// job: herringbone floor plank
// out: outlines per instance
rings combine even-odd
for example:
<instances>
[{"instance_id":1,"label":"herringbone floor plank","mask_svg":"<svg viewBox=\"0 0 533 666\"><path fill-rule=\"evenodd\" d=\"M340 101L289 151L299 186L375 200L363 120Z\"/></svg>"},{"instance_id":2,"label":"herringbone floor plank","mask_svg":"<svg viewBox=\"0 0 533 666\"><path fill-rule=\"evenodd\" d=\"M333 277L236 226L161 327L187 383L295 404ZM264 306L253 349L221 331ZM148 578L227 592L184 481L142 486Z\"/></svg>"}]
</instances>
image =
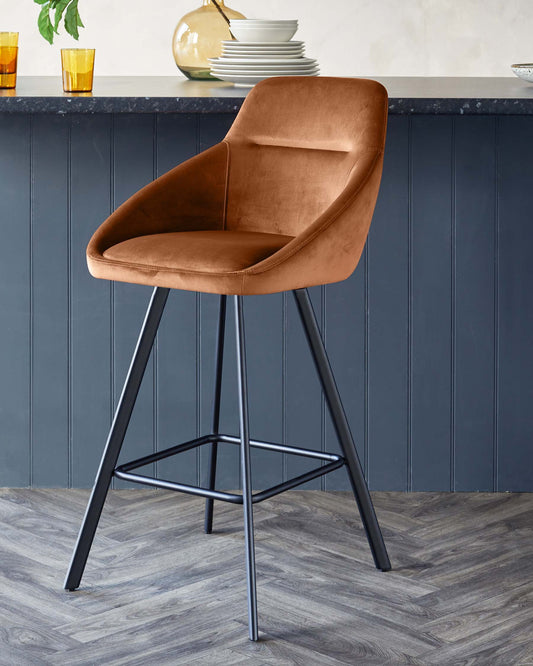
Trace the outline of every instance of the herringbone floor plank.
<instances>
[{"instance_id":1,"label":"herringbone floor plank","mask_svg":"<svg viewBox=\"0 0 533 666\"><path fill-rule=\"evenodd\" d=\"M70 594L61 588L87 499L87 491L0 489L0 666L145 666L185 666L278 665L325 666L390 664L420 666L533 666L533 494L374 493L376 508L393 563L393 571L385 574L375 570L352 497L348 493L291 492L255 507L260 643L248 642L241 507L217 504L214 534L207 536L202 533L203 502L196 498L150 490L111 491L80 590Z\"/></svg>"}]
</instances>

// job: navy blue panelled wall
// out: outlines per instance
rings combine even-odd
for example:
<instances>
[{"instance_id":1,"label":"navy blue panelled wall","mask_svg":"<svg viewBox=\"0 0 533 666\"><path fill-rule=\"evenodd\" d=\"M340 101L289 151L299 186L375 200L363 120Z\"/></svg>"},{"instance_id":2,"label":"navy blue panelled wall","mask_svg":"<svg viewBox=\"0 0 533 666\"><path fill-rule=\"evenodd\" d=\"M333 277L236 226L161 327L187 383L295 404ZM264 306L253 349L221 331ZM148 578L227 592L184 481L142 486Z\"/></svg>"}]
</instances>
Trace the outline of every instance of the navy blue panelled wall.
<instances>
[{"instance_id":1,"label":"navy blue panelled wall","mask_svg":"<svg viewBox=\"0 0 533 666\"><path fill-rule=\"evenodd\" d=\"M354 275L344 283L310 290L371 489L382 490L533 490L533 215L530 171L533 117L390 116L382 186L366 250ZM221 139L233 120L233 115L140 114L48 115L4 114L0 118L0 486L83 487L91 485L150 292L149 288L94 280L87 272L83 251L93 231L111 211L145 183ZM209 431L217 296L172 292L127 437L123 459L139 456ZM334 451L338 449L290 294L245 298L252 433L256 437ZM267 486L306 470L306 460L254 450L254 486ZM207 451L198 449L158 464L160 475L193 483L205 481ZM231 326L225 366L222 428L229 433L237 430L235 354ZM220 487L235 488L239 483L238 449L230 446L221 449ZM312 488L347 489L344 469L309 484Z\"/></svg>"}]
</instances>

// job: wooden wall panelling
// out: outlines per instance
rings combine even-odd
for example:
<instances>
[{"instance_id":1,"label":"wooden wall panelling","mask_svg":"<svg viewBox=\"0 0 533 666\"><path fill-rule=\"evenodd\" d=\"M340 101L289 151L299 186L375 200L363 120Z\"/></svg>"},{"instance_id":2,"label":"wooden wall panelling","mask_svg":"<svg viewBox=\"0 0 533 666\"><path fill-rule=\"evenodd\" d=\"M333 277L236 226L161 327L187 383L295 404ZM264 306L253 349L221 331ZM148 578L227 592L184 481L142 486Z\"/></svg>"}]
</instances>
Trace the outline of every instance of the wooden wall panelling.
<instances>
[{"instance_id":1,"label":"wooden wall panelling","mask_svg":"<svg viewBox=\"0 0 533 666\"><path fill-rule=\"evenodd\" d=\"M94 231L109 214L112 206L111 178L112 170L112 117L105 115L75 115L71 119L70 158L70 209L71 223L70 242L71 358L71 482L73 487L87 487L92 485L105 443L114 405L111 367L112 349L111 326L112 315L111 284L106 281L94 279L87 270L85 249Z\"/></svg>"},{"instance_id":2,"label":"wooden wall panelling","mask_svg":"<svg viewBox=\"0 0 533 666\"><path fill-rule=\"evenodd\" d=\"M204 294L197 296L201 313L199 349L202 361L200 366L201 398L202 409L201 420L204 432L211 432L212 406L214 382L214 360L219 298L215 295ZM221 406L220 432L237 435L239 427L235 342L233 306L232 299L228 298L225 351L224 358ZM234 114L211 114L199 117L198 152L205 150L222 140L233 122ZM218 450L217 479L217 488L237 489L240 485L239 448L229 445L221 445ZM209 448L203 446L200 452L201 479L207 479Z\"/></svg>"},{"instance_id":3,"label":"wooden wall panelling","mask_svg":"<svg viewBox=\"0 0 533 666\"><path fill-rule=\"evenodd\" d=\"M532 490L530 467L533 412L532 282L533 229L529 204L528 148L533 138L533 120L526 117L390 116L383 181L365 255L355 274L344 283L310 291L371 488L393 490ZM0 412L2 423L0 486L91 486L151 291L136 285L111 285L88 275L84 253L89 238L108 213L147 182L224 137L234 115L120 115L24 116L4 114L1 119L0 191L3 241L0 247L0 306L4 317L0 333ZM214 350L218 297L177 292L172 294L127 438L124 460L211 430ZM291 295L246 299L252 435L317 448L337 448ZM229 306L221 429L235 433L238 429L233 312ZM256 458L256 488L300 473L314 464L297 458L260 453ZM161 474L191 482L206 481L207 449L158 464ZM237 488L240 478L238 447L222 446L218 487ZM347 488L346 476L342 472L311 483L310 488Z\"/></svg>"},{"instance_id":4,"label":"wooden wall panelling","mask_svg":"<svg viewBox=\"0 0 533 666\"><path fill-rule=\"evenodd\" d=\"M244 301L247 368L248 376L250 431L252 438L279 443L283 442L283 399L284 395L283 374L283 299L281 294L246 297ZM252 448L252 477L254 489L263 489L279 484L283 479L284 463L282 454Z\"/></svg>"},{"instance_id":5,"label":"wooden wall panelling","mask_svg":"<svg viewBox=\"0 0 533 666\"><path fill-rule=\"evenodd\" d=\"M156 419L157 449L163 449L198 436L199 389L198 370L200 361L197 357L198 323L198 300L195 293L171 290L156 342ZM196 116L185 114L159 114L157 118L156 134L155 138L157 177L196 154L198 138L197 134L198 120ZM157 473L162 478L194 484L198 482L197 451L193 450L157 463Z\"/></svg>"},{"instance_id":6,"label":"wooden wall panelling","mask_svg":"<svg viewBox=\"0 0 533 666\"><path fill-rule=\"evenodd\" d=\"M367 298L368 256L366 248L354 273L346 281L325 286L324 336L327 351L358 453L363 469L367 468L368 451L366 398L367 394ZM348 477L345 469L340 469L322 478L322 488L350 490ZM324 448L328 451L342 453L334 429L326 404L325 415L325 439Z\"/></svg>"},{"instance_id":7,"label":"wooden wall panelling","mask_svg":"<svg viewBox=\"0 0 533 666\"><path fill-rule=\"evenodd\" d=\"M32 120L32 236L31 242L32 310L32 482L39 487L63 487L69 485L70 449L70 364L71 360L70 329L70 243L71 215L69 196L70 190L70 118L56 115L35 115Z\"/></svg>"},{"instance_id":8,"label":"wooden wall panelling","mask_svg":"<svg viewBox=\"0 0 533 666\"><path fill-rule=\"evenodd\" d=\"M2 325L0 329L0 420L2 429L1 440L0 486L26 486L31 484L31 433L30 418L31 374L30 354L31 298L30 249L31 229L31 120L29 116L2 114L0 118L0 192L2 241L0 245L0 309L2 313Z\"/></svg>"},{"instance_id":9,"label":"wooden wall panelling","mask_svg":"<svg viewBox=\"0 0 533 666\"><path fill-rule=\"evenodd\" d=\"M533 117L506 117L498 120L498 200L497 204L498 226L498 274L498 412L497 489L503 491L524 491L533 489L532 453L533 431L533 220L530 198L532 183L530 167L533 138Z\"/></svg>"},{"instance_id":10,"label":"wooden wall panelling","mask_svg":"<svg viewBox=\"0 0 533 666\"><path fill-rule=\"evenodd\" d=\"M410 490L451 490L451 427L452 387L451 364L452 342L452 302L451 298L452 260L452 118L446 117L414 116L411 121L411 214L410 243L411 277L410 288L411 356L411 479Z\"/></svg>"},{"instance_id":11,"label":"wooden wall panelling","mask_svg":"<svg viewBox=\"0 0 533 666\"><path fill-rule=\"evenodd\" d=\"M156 168L155 163L153 131L155 117L151 114L141 115L117 114L113 119L112 205L114 209L142 187L153 180ZM115 406L118 401L145 314L152 288L138 285L117 282L112 286L113 311L112 317L113 371L113 392ZM119 461L127 461L153 452L155 447L154 388L154 355L152 354L147 367L128 429ZM114 479L115 487L126 487L132 484ZM153 464L146 473L153 473Z\"/></svg>"},{"instance_id":12,"label":"wooden wall panelling","mask_svg":"<svg viewBox=\"0 0 533 666\"><path fill-rule=\"evenodd\" d=\"M455 277L453 283L454 315L454 353L453 357L454 387L453 451L454 469L453 490L494 490L495 402L495 244L496 163L495 118L462 117L454 119L454 165L455 179L452 185L454 194L454 236L453 241Z\"/></svg>"},{"instance_id":13,"label":"wooden wall panelling","mask_svg":"<svg viewBox=\"0 0 533 666\"><path fill-rule=\"evenodd\" d=\"M322 393L294 300L291 294L287 294L286 336L285 387L286 438L288 444L319 450L324 449L325 433L325 408ZM294 456L286 456L285 473L287 478L293 478L316 467L316 461ZM322 316L325 292L323 287L314 287L309 290L311 301L322 330L323 326ZM322 479L318 477L300 488L317 489L322 488Z\"/></svg>"},{"instance_id":14,"label":"wooden wall panelling","mask_svg":"<svg viewBox=\"0 0 533 666\"><path fill-rule=\"evenodd\" d=\"M407 490L409 475L409 429L408 425L409 353L409 161L409 118L390 115L388 125L387 148L385 156L382 183L368 240L368 460L367 476L372 489Z\"/></svg>"}]
</instances>

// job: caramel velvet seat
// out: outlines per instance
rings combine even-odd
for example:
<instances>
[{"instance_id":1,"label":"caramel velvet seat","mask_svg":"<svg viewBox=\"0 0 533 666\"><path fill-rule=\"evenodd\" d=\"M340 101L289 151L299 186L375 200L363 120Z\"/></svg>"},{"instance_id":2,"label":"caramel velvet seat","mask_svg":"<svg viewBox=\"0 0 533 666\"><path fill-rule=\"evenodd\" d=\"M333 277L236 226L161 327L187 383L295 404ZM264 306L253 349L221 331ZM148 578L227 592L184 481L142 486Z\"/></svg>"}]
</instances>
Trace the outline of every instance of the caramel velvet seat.
<instances>
[{"instance_id":1,"label":"caramel velvet seat","mask_svg":"<svg viewBox=\"0 0 533 666\"><path fill-rule=\"evenodd\" d=\"M120 207L99 229L89 244L87 255L90 272L96 277L163 287L224 294L259 294L291 290L343 280L352 273L360 257L368 231L380 181L386 124L387 96L383 87L374 81L305 77L285 77L262 82L252 90L224 141L179 166L146 187ZM217 243L227 259L214 264L209 254ZM201 231L210 235L164 237L160 234ZM232 239L223 232L233 232ZM204 251L199 245L205 239Z\"/></svg>"},{"instance_id":2,"label":"caramel velvet seat","mask_svg":"<svg viewBox=\"0 0 533 666\"><path fill-rule=\"evenodd\" d=\"M224 278L225 287L231 289L230 285L234 284L234 292L240 292L242 285L242 275L243 271L267 258L292 240L292 237L278 234L230 230L226 231L186 231L147 235L126 240L112 246L103 253L104 260L98 268L92 268L95 275L99 267L104 272L118 270L131 272L130 282L151 283L185 289L203 276L205 281L205 292L210 283L216 286Z\"/></svg>"},{"instance_id":3,"label":"caramel velvet seat","mask_svg":"<svg viewBox=\"0 0 533 666\"><path fill-rule=\"evenodd\" d=\"M207 497L205 532L211 532L214 499L244 504L250 639L258 639L252 504L342 466L346 466L377 568L387 571L391 567L386 550L306 288L347 279L358 264L369 229L381 177L387 118L387 93L381 85L371 80L310 77L280 77L261 82L250 92L224 141L182 164L139 191L115 211L95 233L86 251L90 273L97 278L141 284L155 287L106 446L65 585L70 590L78 588L112 476ZM170 288L220 294L220 302L212 434L117 467L116 463ZM249 439L242 296L292 290L344 455L341 456ZM234 296L239 384L240 436L219 434L220 395L227 295ZM249 446L315 458L324 464L311 472L264 491L252 493ZM135 468L204 444L211 445L210 479L207 489L132 473ZM242 495L215 490L217 449L219 443L240 444L243 486Z\"/></svg>"}]
</instances>

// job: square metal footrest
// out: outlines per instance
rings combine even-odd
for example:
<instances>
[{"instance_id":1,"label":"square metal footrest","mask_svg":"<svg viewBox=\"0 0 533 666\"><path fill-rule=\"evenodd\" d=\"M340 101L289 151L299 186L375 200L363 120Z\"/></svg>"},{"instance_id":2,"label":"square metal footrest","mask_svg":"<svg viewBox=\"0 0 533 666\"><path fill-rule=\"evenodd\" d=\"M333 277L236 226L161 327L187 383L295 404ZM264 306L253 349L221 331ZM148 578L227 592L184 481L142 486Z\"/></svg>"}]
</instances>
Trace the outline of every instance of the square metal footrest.
<instances>
[{"instance_id":1,"label":"square metal footrest","mask_svg":"<svg viewBox=\"0 0 533 666\"><path fill-rule=\"evenodd\" d=\"M242 495L214 490L198 486L189 485L133 473L130 471L206 444L225 443L240 445L240 438L234 436L219 434L211 434L183 443L119 466L114 471L114 476L121 479L142 484L228 502L238 504L243 504ZM325 462L322 466L265 490L257 492L252 495L252 503L257 503L342 467L345 463L345 459L339 455L250 439L250 447L310 458Z\"/></svg>"}]
</instances>

